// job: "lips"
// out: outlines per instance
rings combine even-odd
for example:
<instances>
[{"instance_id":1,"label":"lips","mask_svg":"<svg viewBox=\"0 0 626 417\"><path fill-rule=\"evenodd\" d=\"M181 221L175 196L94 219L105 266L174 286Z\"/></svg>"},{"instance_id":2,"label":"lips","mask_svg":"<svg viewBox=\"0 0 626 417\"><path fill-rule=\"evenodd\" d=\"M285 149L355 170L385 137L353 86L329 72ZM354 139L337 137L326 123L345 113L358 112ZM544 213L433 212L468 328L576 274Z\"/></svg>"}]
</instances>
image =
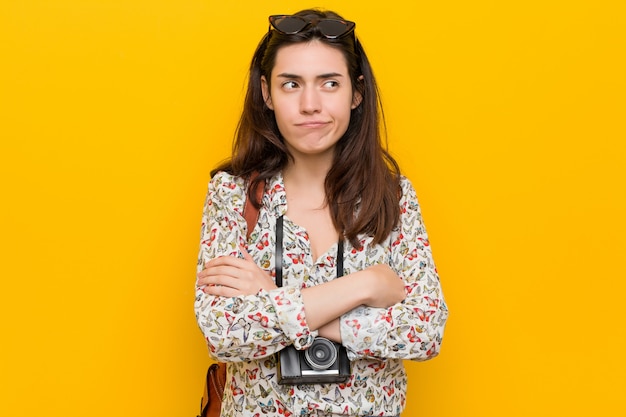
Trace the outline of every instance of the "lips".
<instances>
[{"instance_id":1,"label":"lips","mask_svg":"<svg viewBox=\"0 0 626 417\"><path fill-rule=\"evenodd\" d=\"M326 126L330 122L320 121L307 121L305 122L297 123L296 126L306 128L317 128Z\"/></svg>"}]
</instances>

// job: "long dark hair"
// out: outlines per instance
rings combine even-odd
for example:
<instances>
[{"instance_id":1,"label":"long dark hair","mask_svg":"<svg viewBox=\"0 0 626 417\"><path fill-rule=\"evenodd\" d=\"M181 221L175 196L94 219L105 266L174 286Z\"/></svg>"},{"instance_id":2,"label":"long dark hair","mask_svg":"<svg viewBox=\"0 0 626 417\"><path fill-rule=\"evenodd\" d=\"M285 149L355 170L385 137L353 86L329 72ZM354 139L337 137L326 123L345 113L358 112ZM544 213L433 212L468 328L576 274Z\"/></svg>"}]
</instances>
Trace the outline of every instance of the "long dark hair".
<instances>
[{"instance_id":1,"label":"long dark hair","mask_svg":"<svg viewBox=\"0 0 626 417\"><path fill-rule=\"evenodd\" d=\"M307 29L296 34L286 35L274 30L268 31L259 44L252 59L243 111L236 131L231 158L212 171L212 175L219 171L224 171L250 179L253 173L259 173L251 181L247 196L256 207L260 206L255 193L256 188L286 167L291 157L279 131L273 112L266 105L262 94L261 77L264 76L269 83L278 50L284 46L316 40L339 50L345 57L353 87L362 95L362 102L352 111L348 128L336 145L333 164L326 177L325 184L326 198L334 225L355 247L360 247L358 234L372 235L374 243L382 243L399 221L400 171L398 164L388 152L381 136L385 131L384 118L377 85L369 62L360 42L353 33L348 36L332 39L322 36L316 26ZM314 9L299 11L296 16L342 19L336 12Z\"/></svg>"}]
</instances>

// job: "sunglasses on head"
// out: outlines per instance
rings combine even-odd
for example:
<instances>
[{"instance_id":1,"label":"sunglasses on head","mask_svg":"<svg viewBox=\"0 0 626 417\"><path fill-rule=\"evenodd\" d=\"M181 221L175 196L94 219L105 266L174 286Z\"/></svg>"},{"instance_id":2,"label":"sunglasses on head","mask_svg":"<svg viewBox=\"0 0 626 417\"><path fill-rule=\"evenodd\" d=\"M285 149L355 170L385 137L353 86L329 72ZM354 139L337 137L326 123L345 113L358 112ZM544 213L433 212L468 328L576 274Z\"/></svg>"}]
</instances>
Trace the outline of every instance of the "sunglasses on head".
<instances>
[{"instance_id":1,"label":"sunglasses on head","mask_svg":"<svg viewBox=\"0 0 626 417\"><path fill-rule=\"evenodd\" d=\"M356 24L351 21L327 18L312 18L290 15L271 15L269 18L270 26L282 34L290 35L299 33L310 26L317 27L319 31L325 38L334 39L344 36L354 31Z\"/></svg>"}]
</instances>

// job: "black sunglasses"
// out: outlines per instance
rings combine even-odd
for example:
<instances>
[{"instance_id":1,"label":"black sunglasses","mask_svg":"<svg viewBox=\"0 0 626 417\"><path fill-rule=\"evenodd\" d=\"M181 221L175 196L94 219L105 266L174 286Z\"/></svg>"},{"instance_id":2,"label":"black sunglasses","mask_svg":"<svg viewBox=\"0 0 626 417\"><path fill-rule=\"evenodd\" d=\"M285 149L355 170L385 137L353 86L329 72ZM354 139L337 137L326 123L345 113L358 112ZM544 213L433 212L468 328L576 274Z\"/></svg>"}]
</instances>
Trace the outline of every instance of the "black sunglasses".
<instances>
[{"instance_id":1,"label":"black sunglasses","mask_svg":"<svg viewBox=\"0 0 626 417\"><path fill-rule=\"evenodd\" d=\"M356 26L355 22L344 20L325 18L308 18L291 15L273 15L269 17L270 25L277 31L283 34L290 35L300 33L306 28L310 26L318 28L320 33L326 38L331 39L339 38L353 32Z\"/></svg>"}]
</instances>

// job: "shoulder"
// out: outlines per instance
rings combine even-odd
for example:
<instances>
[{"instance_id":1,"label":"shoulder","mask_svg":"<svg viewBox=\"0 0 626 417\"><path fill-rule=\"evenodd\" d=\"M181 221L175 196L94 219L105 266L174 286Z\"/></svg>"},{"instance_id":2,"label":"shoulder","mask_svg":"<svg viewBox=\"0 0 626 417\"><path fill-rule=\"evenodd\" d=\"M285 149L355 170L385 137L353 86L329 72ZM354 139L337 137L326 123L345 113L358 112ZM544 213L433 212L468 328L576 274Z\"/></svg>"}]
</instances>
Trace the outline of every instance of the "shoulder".
<instances>
[{"instance_id":1,"label":"shoulder","mask_svg":"<svg viewBox=\"0 0 626 417\"><path fill-rule=\"evenodd\" d=\"M245 190L246 182L244 178L230 174L224 171L218 171L211 179L209 185L209 191L214 197L232 201L234 199L243 198L245 194Z\"/></svg>"},{"instance_id":2,"label":"shoulder","mask_svg":"<svg viewBox=\"0 0 626 417\"><path fill-rule=\"evenodd\" d=\"M400 203L405 202L408 200L417 200L416 192L414 187L411 181L405 176L401 176L399 186L400 184L401 194Z\"/></svg>"},{"instance_id":3,"label":"shoulder","mask_svg":"<svg viewBox=\"0 0 626 417\"><path fill-rule=\"evenodd\" d=\"M417 193L411 181L407 177L401 177L400 185L402 194L400 198L400 204L401 218L403 223L406 222L407 218L412 218L416 216L421 219L421 208L418 199Z\"/></svg>"}]
</instances>

